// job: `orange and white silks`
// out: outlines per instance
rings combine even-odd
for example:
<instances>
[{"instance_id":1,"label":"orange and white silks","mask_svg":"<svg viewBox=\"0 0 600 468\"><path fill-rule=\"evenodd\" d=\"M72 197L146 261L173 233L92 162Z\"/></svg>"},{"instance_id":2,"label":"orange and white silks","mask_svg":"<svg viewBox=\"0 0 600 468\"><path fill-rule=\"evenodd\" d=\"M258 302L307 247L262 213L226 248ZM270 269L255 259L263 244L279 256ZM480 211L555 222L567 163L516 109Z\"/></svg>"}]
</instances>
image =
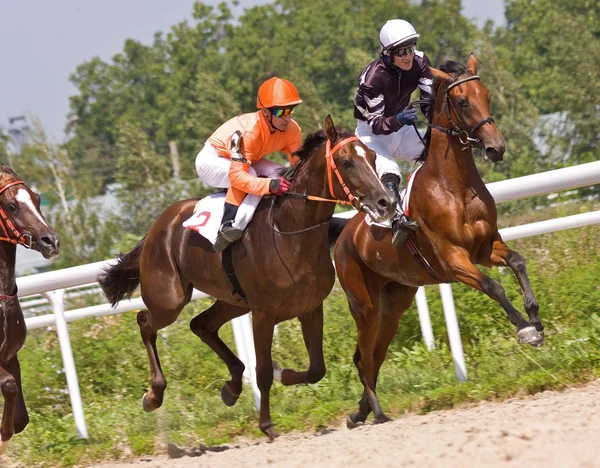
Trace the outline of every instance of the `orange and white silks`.
<instances>
[{"instance_id":1,"label":"orange and white silks","mask_svg":"<svg viewBox=\"0 0 600 468\"><path fill-rule=\"evenodd\" d=\"M285 132L276 131L272 134L268 124L261 111L245 114L230 119L218 128L208 140L209 144L214 147L218 154L231 159L231 137L237 130L242 133L241 152L244 158L243 162L232 158L229 172L229 179L231 186L228 191L226 201L239 206L248 193L260 195L268 194L270 179L257 177L249 173L249 167L267 155L279 151L286 153L292 165L296 162L292 153L301 147L302 143L301 129L295 121L291 120Z\"/></svg>"}]
</instances>

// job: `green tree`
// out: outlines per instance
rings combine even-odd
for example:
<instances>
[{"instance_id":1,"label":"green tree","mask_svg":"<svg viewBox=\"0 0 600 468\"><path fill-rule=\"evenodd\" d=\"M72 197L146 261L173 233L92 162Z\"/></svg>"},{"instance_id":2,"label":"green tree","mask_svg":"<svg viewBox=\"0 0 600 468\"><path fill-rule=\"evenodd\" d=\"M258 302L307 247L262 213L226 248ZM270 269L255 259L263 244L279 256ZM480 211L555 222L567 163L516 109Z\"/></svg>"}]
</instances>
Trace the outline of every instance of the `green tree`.
<instances>
[{"instance_id":1,"label":"green tree","mask_svg":"<svg viewBox=\"0 0 600 468\"><path fill-rule=\"evenodd\" d=\"M541 114L566 112L568 124L559 127L561 120L556 120L553 135L547 135L547 143L552 147L548 155L551 165L573 164L597 159L598 143L600 132L600 111L597 97L600 91L600 2L588 0L509 0L506 7L507 27L499 29L494 40L503 55L502 65L517 79L525 93L525 98L535 106Z\"/></svg>"}]
</instances>

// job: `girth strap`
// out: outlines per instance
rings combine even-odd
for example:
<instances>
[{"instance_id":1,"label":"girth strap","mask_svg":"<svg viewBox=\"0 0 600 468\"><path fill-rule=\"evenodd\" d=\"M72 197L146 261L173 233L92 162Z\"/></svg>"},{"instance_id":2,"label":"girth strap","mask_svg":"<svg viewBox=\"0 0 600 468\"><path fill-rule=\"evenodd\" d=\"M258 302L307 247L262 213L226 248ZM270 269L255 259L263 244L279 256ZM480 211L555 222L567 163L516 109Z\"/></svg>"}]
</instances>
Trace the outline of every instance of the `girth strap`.
<instances>
[{"instance_id":1,"label":"girth strap","mask_svg":"<svg viewBox=\"0 0 600 468\"><path fill-rule=\"evenodd\" d=\"M222 264L225 272L230 282L233 287L232 296L233 299L239 302L246 300L246 296L237 277L233 264L232 253L232 245L230 244L222 253Z\"/></svg>"}]
</instances>

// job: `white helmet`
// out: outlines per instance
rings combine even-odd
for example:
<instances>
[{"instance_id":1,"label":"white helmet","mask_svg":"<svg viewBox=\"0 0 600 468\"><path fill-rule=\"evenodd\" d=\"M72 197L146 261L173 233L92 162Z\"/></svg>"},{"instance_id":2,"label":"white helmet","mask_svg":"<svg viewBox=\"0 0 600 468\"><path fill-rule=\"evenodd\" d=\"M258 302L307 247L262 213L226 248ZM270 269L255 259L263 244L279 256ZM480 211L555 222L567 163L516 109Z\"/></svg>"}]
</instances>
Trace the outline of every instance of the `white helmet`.
<instances>
[{"instance_id":1,"label":"white helmet","mask_svg":"<svg viewBox=\"0 0 600 468\"><path fill-rule=\"evenodd\" d=\"M381 29L379 35L379 40L381 45L384 50L394 49L403 46L408 46L416 43L419 36L413 26L407 21L399 19L392 20L388 20L385 25Z\"/></svg>"}]
</instances>

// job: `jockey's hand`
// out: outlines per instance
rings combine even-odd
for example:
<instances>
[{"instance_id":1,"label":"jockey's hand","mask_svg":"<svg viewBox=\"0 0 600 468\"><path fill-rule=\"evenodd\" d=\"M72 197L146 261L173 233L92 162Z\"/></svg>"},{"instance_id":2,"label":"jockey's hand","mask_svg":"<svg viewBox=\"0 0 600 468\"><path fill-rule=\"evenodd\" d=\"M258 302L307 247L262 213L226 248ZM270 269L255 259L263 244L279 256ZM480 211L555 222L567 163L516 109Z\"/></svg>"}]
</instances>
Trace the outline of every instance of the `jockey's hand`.
<instances>
[{"instance_id":1,"label":"jockey's hand","mask_svg":"<svg viewBox=\"0 0 600 468\"><path fill-rule=\"evenodd\" d=\"M403 125L413 125L418 121L417 113L417 109L413 107L407 107L401 112L397 116L398 121Z\"/></svg>"},{"instance_id":2,"label":"jockey's hand","mask_svg":"<svg viewBox=\"0 0 600 468\"><path fill-rule=\"evenodd\" d=\"M269 186L269 191L273 194L277 196L281 196L288 191L290 186L290 182L286 179L282 177L271 179Z\"/></svg>"}]
</instances>

